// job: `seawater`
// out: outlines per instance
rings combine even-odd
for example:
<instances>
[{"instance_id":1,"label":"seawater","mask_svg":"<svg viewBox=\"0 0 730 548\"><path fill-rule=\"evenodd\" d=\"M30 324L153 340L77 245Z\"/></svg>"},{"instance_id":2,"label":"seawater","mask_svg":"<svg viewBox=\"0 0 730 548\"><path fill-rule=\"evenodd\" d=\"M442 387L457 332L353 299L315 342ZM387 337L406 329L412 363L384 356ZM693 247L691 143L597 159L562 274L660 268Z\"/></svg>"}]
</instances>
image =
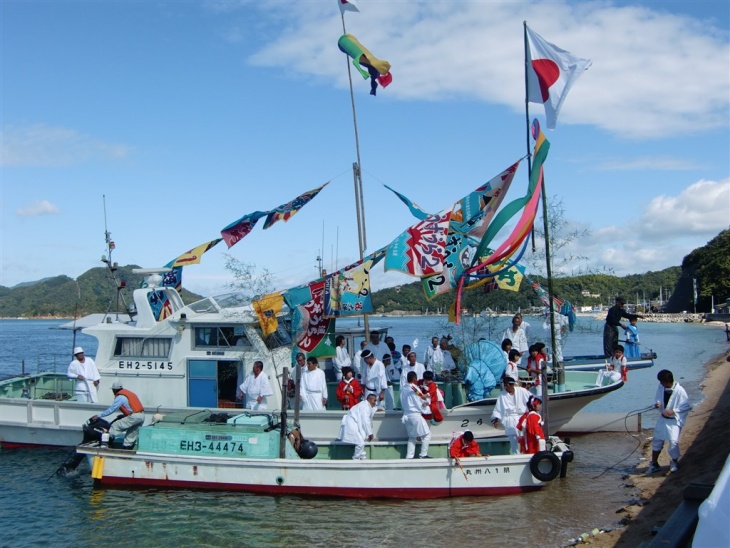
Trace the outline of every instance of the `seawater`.
<instances>
[{"instance_id":1,"label":"seawater","mask_svg":"<svg viewBox=\"0 0 730 548\"><path fill-rule=\"evenodd\" d=\"M21 449L0 451L0 476L4 482L0 502L0 546L92 546L110 542L122 546L375 546L410 547L433 543L445 545L562 545L585 531L613 525L621 517L614 512L625 503L627 492L621 478L637 465L639 441L627 434L615 433L576 437L572 440L576 458L564 480L556 479L539 492L507 497L471 497L426 501L379 501L263 496L234 493L179 490L118 490L94 488L85 463L77 476L65 477L54 474L69 453L67 449ZM654 368L630 372L628 385L587 407L596 412L626 412L648 406L653 399L658 369L669 368L687 389L693 403L699 401L705 361L727 349L722 329L696 324L639 324L643 344L660 355ZM52 329L63 322L0 320L0 377L20 373L22 359L28 372L34 369L39 354L60 354L59 367L66 368L73 344L71 333ZM372 318L372 326L387 325L399 346L418 337L420 355L432 336L445 333L445 318ZM565 354L600 353L602 322L582 318L583 328L570 334L565 344ZM510 320L502 317L483 335L496 341ZM81 334L75 342L93 356L97 341ZM544 336L541 318L528 318L534 340Z\"/></svg>"}]
</instances>

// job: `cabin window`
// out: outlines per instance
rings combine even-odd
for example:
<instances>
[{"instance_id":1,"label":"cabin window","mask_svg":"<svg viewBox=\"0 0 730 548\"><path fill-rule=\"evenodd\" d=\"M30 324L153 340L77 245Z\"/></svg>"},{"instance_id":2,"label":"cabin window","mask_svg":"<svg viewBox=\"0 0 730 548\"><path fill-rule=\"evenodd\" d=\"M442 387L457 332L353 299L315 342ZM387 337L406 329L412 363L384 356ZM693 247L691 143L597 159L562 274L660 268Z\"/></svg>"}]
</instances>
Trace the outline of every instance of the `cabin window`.
<instances>
[{"instance_id":1,"label":"cabin window","mask_svg":"<svg viewBox=\"0 0 730 548\"><path fill-rule=\"evenodd\" d=\"M215 326L211 327L195 327L195 348L207 348L211 347L240 349L245 348L251 348L251 344L244 332L243 327L225 326Z\"/></svg>"},{"instance_id":2,"label":"cabin window","mask_svg":"<svg viewBox=\"0 0 730 548\"><path fill-rule=\"evenodd\" d=\"M152 338L130 337L117 337L115 347L114 357L136 357L165 359L169 357L171 345L171 338Z\"/></svg>"},{"instance_id":3,"label":"cabin window","mask_svg":"<svg viewBox=\"0 0 730 548\"><path fill-rule=\"evenodd\" d=\"M264 341L268 349L272 350L284 346L291 346L292 340L290 333L291 331L291 321L287 319L285 320L279 319L277 330L273 333L264 339ZM255 329L258 335L263 338L263 334L261 328L257 325Z\"/></svg>"}]
</instances>

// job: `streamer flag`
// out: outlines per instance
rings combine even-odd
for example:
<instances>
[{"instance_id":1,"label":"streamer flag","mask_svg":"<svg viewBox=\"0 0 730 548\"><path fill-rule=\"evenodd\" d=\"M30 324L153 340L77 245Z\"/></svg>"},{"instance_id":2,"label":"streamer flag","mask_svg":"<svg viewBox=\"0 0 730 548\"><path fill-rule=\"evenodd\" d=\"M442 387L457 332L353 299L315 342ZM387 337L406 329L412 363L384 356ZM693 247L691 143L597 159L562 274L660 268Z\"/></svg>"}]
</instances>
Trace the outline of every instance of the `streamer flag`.
<instances>
[{"instance_id":1,"label":"streamer flag","mask_svg":"<svg viewBox=\"0 0 730 548\"><path fill-rule=\"evenodd\" d=\"M359 9L355 1L356 0L337 0L338 5L342 14L347 11L359 12Z\"/></svg>"},{"instance_id":2,"label":"streamer flag","mask_svg":"<svg viewBox=\"0 0 730 548\"><path fill-rule=\"evenodd\" d=\"M378 59L359 42L356 37L350 34L343 34L338 41L338 46L341 51L353 59L353 64L364 79L371 78L371 89L370 94L375 95L379 83L384 88L388 86L392 81L392 76L390 72L391 64L387 61Z\"/></svg>"},{"instance_id":3,"label":"streamer flag","mask_svg":"<svg viewBox=\"0 0 730 548\"><path fill-rule=\"evenodd\" d=\"M330 275L325 278L324 313L326 317L335 317L366 314L371 314L373 310L370 282L370 272L373 266L379 262L385 255L385 249L381 249L367 257Z\"/></svg>"},{"instance_id":4,"label":"streamer flag","mask_svg":"<svg viewBox=\"0 0 730 548\"><path fill-rule=\"evenodd\" d=\"M387 185L382 185L386 188L390 190L405 204L406 204L411 212L417 219L424 220L430 215L426 212L423 209L408 198Z\"/></svg>"},{"instance_id":5,"label":"streamer flag","mask_svg":"<svg viewBox=\"0 0 730 548\"><path fill-rule=\"evenodd\" d=\"M442 272L422 279L425 296L430 300L455 288L458 280L465 269L469 268L475 258L479 241L503 200L510 186L520 162L518 161L462 199L453 206L445 249Z\"/></svg>"},{"instance_id":6,"label":"streamer flag","mask_svg":"<svg viewBox=\"0 0 730 548\"><path fill-rule=\"evenodd\" d=\"M250 233L260 218L267 216L268 212L257 211L246 215L225 227L221 232L222 239L224 240L229 248L234 245Z\"/></svg>"},{"instance_id":7,"label":"streamer flag","mask_svg":"<svg viewBox=\"0 0 730 548\"><path fill-rule=\"evenodd\" d=\"M257 314L264 338L277 331L278 323L277 315L282 311L284 300L282 293L272 293L264 296L260 299L252 302L252 306Z\"/></svg>"},{"instance_id":8,"label":"streamer flag","mask_svg":"<svg viewBox=\"0 0 730 548\"><path fill-rule=\"evenodd\" d=\"M561 299L556 296L553 296L554 309L568 318L569 331L573 331L577 318L574 305L570 301ZM527 281L538 296L542 305L545 307L549 307L549 294L538 282L527 277Z\"/></svg>"},{"instance_id":9,"label":"streamer flag","mask_svg":"<svg viewBox=\"0 0 730 548\"><path fill-rule=\"evenodd\" d=\"M442 272L445 253L445 247L451 211L447 210L438 214L429 216L424 220L410 227L386 247L385 270L394 270L422 278L423 277Z\"/></svg>"},{"instance_id":10,"label":"streamer flag","mask_svg":"<svg viewBox=\"0 0 730 548\"><path fill-rule=\"evenodd\" d=\"M284 297L287 303L292 309L292 328L294 332L295 344L294 352L303 352L306 356L327 357L332 357L336 355L336 350L334 345L335 331L335 320L324 317L324 297L325 281L321 279L309 284L306 291L301 287L285 292ZM304 302L300 299L306 298L308 293L311 298Z\"/></svg>"},{"instance_id":11,"label":"streamer flag","mask_svg":"<svg viewBox=\"0 0 730 548\"><path fill-rule=\"evenodd\" d=\"M199 264L202 258L202 255L218 244L223 238L218 238L200 245L182 254L172 261L165 265L167 267L181 267L193 264Z\"/></svg>"},{"instance_id":12,"label":"streamer flag","mask_svg":"<svg viewBox=\"0 0 730 548\"><path fill-rule=\"evenodd\" d=\"M317 196L317 195L323 188L329 184L329 180L328 182L317 188L308 191L297 197L293 200L285 204L279 206L270 212L269 212L266 220L262 229L267 229L280 220L286 222L298 212L305 205Z\"/></svg>"}]
</instances>

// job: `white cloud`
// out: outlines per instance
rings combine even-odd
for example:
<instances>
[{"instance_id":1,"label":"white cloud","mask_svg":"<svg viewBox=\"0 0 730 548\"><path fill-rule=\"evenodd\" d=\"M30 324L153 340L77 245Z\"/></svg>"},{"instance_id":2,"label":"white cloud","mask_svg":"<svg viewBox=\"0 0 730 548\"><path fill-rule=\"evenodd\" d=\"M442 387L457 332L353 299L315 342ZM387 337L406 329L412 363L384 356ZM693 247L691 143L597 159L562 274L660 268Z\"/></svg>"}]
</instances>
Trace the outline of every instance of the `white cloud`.
<instances>
[{"instance_id":1,"label":"white cloud","mask_svg":"<svg viewBox=\"0 0 730 548\"><path fill-rule=\"evenodd\" d=\"M71 129L59 127L53 127L42 124L5 126L0 133L0 166L68 166L99 158L109 158L116 159L126 157L130 151L126 145L105 143Z\"/></svg>"},{"instance_id":2,"label":"white cloud","mask_svg":"<svg viewBox=\"0 0 730 548\"><path fill-rule=\"evenodd\" d=\"M47 200L39 200L41 201L36 201L26 206L16 210L16 215L23 217L33 217L45 215L52 215L60 213L59 207Z\"/></svg>"},{"instance_id":3,"label":"white cloud","mask_svg":"<svg viewBox=\"0 0 730 548\"><path fill-rule=\"evenodd\" d=\"M689 234L712 235L730 226L730 178L718 182L702 180L693 184L676 196L658 196L651 201L642 215L639 230L641 235L654 239L658 237L664 239Z\"/></svg>"},{"instance_id":4,"label":"white cloud","mask_svg":"<svg viewBox=\"0 0 730 548\"><path fill-rule=\"evenodd\" d=\"M699 133L728 126L730 86L726 68L730 50L726 33L704 21L641 7L613 6L604 2L453 2L434 1L426 2L371 3L361 13L347 19L348 27L375 56L392 62L394 82L385 92L391 97L430 100L464 97L510 106L516 112L524 111L522 19L527 19L533 29L547 40L579 56L593 59L593 65L573 88L561 114L559 123L591 124L626 138L662 137L677 132ZM344 88L347 84L340 53L331 40L340 25L338 10L322 12L323 4L304 3L301 8L291 7L286 33L276 36L249 59L253 64L283 67L306 76L317 75ZM533 104L534 113L542 108Z\"/></svg>"}]
</instances>

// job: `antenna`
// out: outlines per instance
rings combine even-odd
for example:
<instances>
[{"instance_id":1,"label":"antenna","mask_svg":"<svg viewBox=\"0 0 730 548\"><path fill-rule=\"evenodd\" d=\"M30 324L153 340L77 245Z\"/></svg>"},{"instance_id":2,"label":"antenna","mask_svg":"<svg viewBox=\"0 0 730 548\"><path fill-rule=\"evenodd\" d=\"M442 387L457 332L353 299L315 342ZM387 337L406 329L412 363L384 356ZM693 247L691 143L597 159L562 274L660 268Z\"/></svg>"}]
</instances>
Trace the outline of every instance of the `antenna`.
<instances>
[{"instance_id":1,"label":"antenna","mask_svg":"<svg viewBox=\"0 0 730 548\"><path fill-rule=\"evenodd\" d=\"M119 319L119 301L121 300L125 311L131 320L136 314L136 311L128 305L122 292L126 285L126 281L117 278L116 273L119 264L112 262L112 252L115 248L115 243L111 238L111 234L108 230L105 194L103 197L103 204L104 216L106 252L102 255L101 260L105 264L115 283L116 289L116 306L117 322ZM106 315L108 314L112 306L112 300L110 300Z\"/></svg>"}]
</instances>

